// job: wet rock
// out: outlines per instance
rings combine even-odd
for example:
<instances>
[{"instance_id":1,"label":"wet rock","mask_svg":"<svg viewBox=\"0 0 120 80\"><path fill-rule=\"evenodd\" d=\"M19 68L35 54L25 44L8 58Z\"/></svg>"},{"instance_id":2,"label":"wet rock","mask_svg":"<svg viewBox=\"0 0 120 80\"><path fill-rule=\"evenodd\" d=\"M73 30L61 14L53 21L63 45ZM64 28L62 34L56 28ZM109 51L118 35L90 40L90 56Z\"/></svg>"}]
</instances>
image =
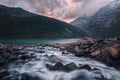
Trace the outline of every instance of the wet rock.
<instances>
[{"instance_id":1,"label":"wet rock","mask_svg":"<svg viewBox=\"0 0 120 80\"><path fill-rule=\"evenodd\" d=\"M88 65L83 65L78 69L87 69L85 70L91 71L92 70L90 66Z\"/></svg>"},{"instance_id":2,"label":"wet rock","mask_svg":"<svg viewBox=\"0 0 120 80\"><path fill-rule=\"evenodd\" d=\"M6 61L4 60L0 60L0 66L4 66L6 63Z\"/></svg>"},{"instance_id":3,"label":"wet rock","mask_svg":"<svg viewBox=\"0 0 120 80\"><path fill-rule=\"evenodd\" d=\"M51 70L56 70L68 72L72 71L76 69L77 69L79 68L75 65L76 64L72 62L68 64L64 65L60 62L57 63L53 66L49 64L45 64L47 65L45 66Z\"/></svg>"},{"instance_id":4,"label":"wet rock","mask_svg":"<svg viewBox=\"0 0 120 80\"><path fill-rule=\"evenodd\" d=\"M44 47L40 46L39 45L39 49L46 49Z\"/></svg>"},{"instance_id":5,"label":"wet rock","mask_svg":"<svg viewBox=\"0 0 120 80\"><path fill-rule=\"evenodd\" d=\"M15 54L13 55L20 55L27 54L25 52L18 51L13 53Z\"/></svg>"},{"instance_id":6,"label":"wet rock","mask_svg":"<svg viewBox=\"0 0 120 80\"><path fill-rule=\"evenodd\" d=\"M102 71L100 69L95 67L95 68L92 69L92 71Z\"/></svg>"},{"instance_id":7,"label":"wet rock","mask_svg":"<svg viewBox=\"0 0 120 80\"><path fill-rule=\"evenodd\" d=\"M92 76L93 75L95 79L100 80L107 80L104 76L101 71L97 71L93 72Z\"/></svg>"},{"instance_id":8,"label":"wet rock","mask_svg":"<svg viewBox=\"0 0 120 80\"><path fill-rule=\"evenodd\" d=\"M78 52L73 53L76 55L74 56L81 57L85 55L85 52L86 51L82 50Z\"/></svg>"},{"instance_id":9,"label":"wet rock","mask_svg":"<svg viewBox=\"0 0 120 80\"><path fill-rule=\"evenodd\" d=\"M9 62L12 62L18 59L18 56L14 55L11 55L8 59Z\"/></svg>"},{"instance_id":10,"label":"wet rock","mask_svg":"<svg viewBox=\"0 0 120 80\"><path fill-rule=\"evenodd\" d=\"M46 67L50 69L50 70L54 70L53 66L50 64L46 64Z\"/></svg>"},{"instance_id":11,"label":"wet rock","mask_svg":"<svg viewBox=\"0 0 120 80\"><path fill-rule=\"evenodd\" d=\"M69 51L68 53L65 49L64 51L62 51L63 56L65 54L69 54Z\"/></svg>"},{"instance_id":12,"label":"wet rock","mask_svg":"<svg viewBox=\"0 0 120 80\"><path fill-rule=\"evenodd\" d=\"M80 46L75 46L74 50L77 52L81 52L80 48L78 47Z\"/></svg>"},{"instance_id":13,"label":"wet rock","mask_svg":"<svg viewBox=\"0 0 120 80\"><path fill-rule=\"evenodd\" d=\"M96 41L99 43L97 44L99 44L105 41L101 39L101 40Z\"/></svg>"},{"instance_id":14,"label":"wet rock","mask_svg":"<svg viewBox=\"0 0 120 80\"><path fill-rule=\"evenodd\" d=\"M2 57L5 58L6 58L10 57L10 53L6 52L4 53L3 53Z\"/></svg>"},{"instance_id":15,"label":"wet rock","mask_svg":"<svg viewBox=\"0 0 120 80\"><path fill-rule=\"evenodd\" d=\"M101 51L99 50L97 50L93 52L92 51L91 56L96 56L100 55Z\"/></svg>"},{"instance_id":16,"label":"wet rock","mask_svg":"<svg viewBox=\"0 0 120 80\"><path fill-rule=\"evenodd\" d=\"M35 58L37 57L30 55L28 55L24 54L26 55L21 55L20 58L21 59L23 60L31 58Z\"/></svg>"},{"instance_id":17,"label":"wet rock","mask_svg":"<svg viewBox=\"0 0 120 80\"><path fill-rule=\"evenodd\" d=\"M39 53L45 53L45 51L41 50L39 51L37 52Z\"/></svg>"},{"instance_id":18,"label":"wet rock","mask_svg":"<svg viewBox=\"0 0 120 80\"><path fill-rule=\"evenodd\" d=\"M64 65L60 62L57 63L53 66L49 64L45 64L47 65L45 66L51 70L64 70Z\"/></svg>"},{"instance_id":19,"label":"wet rock","mask_svg":"<svg viewBox=\"0 0 120 80\"><path fill-rule=\"evenodd\" d=\"M119 40L119 37L114 37L116 38L109 38L109 41L116 42Z\"/></svg>"},{"instance_id":20,"label":"wet rock","mask_svg":"<svg viewBox=\"0 0 120 80\"><path fill-rule=\"evenodd\" d=\"M60 62L58 62L58 64L57 62L53 68L55 70L63 70L64 69L64 65Z\"/></svg>"},{"instance_id":21,"label":"wet rock","mask_svg":"<svg viewBox=\"0 0 120 80\"><path fill-rule=\"evenodd\" d=\"M34 56L36 54L34 53L30 53L31 56Z\"/></svg>"},{"instance_id":22,"label":"wet rock","mask_svg":"<svg viewBox=\"0 0 120 80\"><path fill-rule=\"evenodd\" d=\"M45 66L51 70L64 70L64 65L60 62L57 63L53 66L49 64L45 64L47 65Z\"/></svg>"},{"instance_id":23,"label":"wet rock","mask_svg":"<svg viewBox=\"0 0 120 80\"><path fill-rule=\"evenodd\" d=\"M60 48L61 51L65 50L65 47L61 47L63 46L57 48Z\"/></svg>"},{"instance_id":24,"label":"wet rock","mask_svg":"<svg viewBox=\"0 0 120 80\"><path fill-rule=\"evenodd\" d=\"M23 73L22 76L23 77L19 80L43 80L39 78L40 77L29 75L31 74Z\"/></svg>"},{"instance_id":25,"label":"wet rock","mask_svg":"<svg viewBox=\"0 0 120 80\"><path fill-rule=\"evenodd\" d=\"M9 75L9 72L5 69L0 69L0 79L4 78L4 77Z\"/></svg>"},{"instance_id":26,"label":"wet rock","mask_svg":"<svg viewBox=\"0 0 120 80\"><path fill-rule=\"evenodd\" d=\"M62 60L57 56L53 55L52 54L49 58L50 61L54 63L61 62Z\"/></svg>"},{"instance_id":27,"label":"wet rock","mask_svg":"<svg viewBox=\"0 0 120 80\"><path fill-rule=\"evenodd\" d=\"M108 49L109 55L110 53L110 58L114 59L115 60L120 60L120 48L112 47Z\"/></svg>"},{"instance_id":28,"label":"wet rock","mask_svg":"<svg viewBox=\"0 0 120 80\"><path fill-rule=\"evenodd\" d=\"M23 60L18 60L14 62L16 63L14 64L19 65L23 65L24 64Z\"/></svg>"},{"instance_id":29,"label":"wet rock","mask_svg":"<svg viewBox=\"0 0 120 80\"><path fill-rule=\"evenodd\" d=\"M89 37L85 37L83 38L78 42L82 43L80 42L85 43L94 43L95 40L93 38Z\"/></svg>"},{"instance_id":30,"label":"wet rock","mask_svg":"<svg viewBox=\"0 0 120 80\"><path fill-rule=\"evenodd\" d=\"M67 51L72 53L76 56L81 57L86 57L93 58L97 60L105 63L109 66L116 67L114 68L120 69L120 40L119 36L118 38L112 38L97 40L98 39L86 38L87 37L80 39L78 42L70 44L67 45L69 46L64 46Z\"/></svg>"},{"instance_id":31,"label":"wet rock","mask_svg":"<svg viewBox=\"0 0 120 80\"><path fill-rule=\"evenodd\" d=\"M80 46L75 46L75 49L74 47L73 52L75 55L76 56L80 57L85 56L91 53L90 49L87 47L89 46L85 47L87 46L82 46L78 47Z\"/></svg>"},{"instance_id":32,"label":"wet rock","mask_svg":"<svg viewBox=\"0 0 120 80\"><path fill-rule=\"evenodd\" d=\"M18 45L20 46L12 46L11 48L15 51L23 50L24 48L25 47Z\"/></svg>"},{"instance_id":33,"label":"wet rock","mask_svg":"<svg viewBox=\"0 0 120 80\"><path fill-rule=\"evenodd\" d=\"M64 70L67 71L71 71L79 68L75 65L76 64L72 62L64 66Z\"/></svg>"}]
</instances>

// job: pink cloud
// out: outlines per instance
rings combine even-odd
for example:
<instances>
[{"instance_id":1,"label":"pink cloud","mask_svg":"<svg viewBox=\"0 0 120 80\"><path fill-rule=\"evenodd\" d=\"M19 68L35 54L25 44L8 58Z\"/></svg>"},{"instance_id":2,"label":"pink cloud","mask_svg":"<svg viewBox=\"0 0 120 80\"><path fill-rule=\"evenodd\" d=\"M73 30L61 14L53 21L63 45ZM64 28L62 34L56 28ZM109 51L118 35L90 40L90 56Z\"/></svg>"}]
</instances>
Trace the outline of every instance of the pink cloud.
<instances>
[{"instance_id":1,"label":"pink cloud","mask_svg":"<svg viewBox=\"0 0 120 80\"><path fill-rule=\"evenodd\" d=\"M92 15L102 7L106 5L110 2L114 0L0 0L0 4L2 4L10 6L14 6L21 7L31 12L32 12L42 15L58 19L63 21L70 22L75 19L79 17L86 16L90 16Z\"/></svg>"}]
</instances>

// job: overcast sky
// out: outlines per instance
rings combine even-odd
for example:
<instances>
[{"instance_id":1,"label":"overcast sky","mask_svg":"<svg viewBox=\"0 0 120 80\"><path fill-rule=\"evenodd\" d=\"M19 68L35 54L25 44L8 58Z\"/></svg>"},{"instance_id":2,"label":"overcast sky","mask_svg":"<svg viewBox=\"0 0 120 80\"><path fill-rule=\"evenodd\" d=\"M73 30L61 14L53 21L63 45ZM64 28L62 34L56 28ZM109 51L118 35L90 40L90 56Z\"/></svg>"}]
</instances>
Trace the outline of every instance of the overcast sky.
<instances>
[{"instance_id":1,"label":"overcast sky","mask_svg":"<svg viewBox=\"0 0 120 80\"><path fill-rule=\"evenodd\" d=\"M58 19L63 21L70 22L75 19L79 17L85 16L89 16L92 15L102 7L106 5L110 2L114 0L0 0L0 4L9 6L14 7L20 7L24 8L24 9L29 11L32 12L42 15L43 15L54 18Z\"/></svg>"}]
</instances>

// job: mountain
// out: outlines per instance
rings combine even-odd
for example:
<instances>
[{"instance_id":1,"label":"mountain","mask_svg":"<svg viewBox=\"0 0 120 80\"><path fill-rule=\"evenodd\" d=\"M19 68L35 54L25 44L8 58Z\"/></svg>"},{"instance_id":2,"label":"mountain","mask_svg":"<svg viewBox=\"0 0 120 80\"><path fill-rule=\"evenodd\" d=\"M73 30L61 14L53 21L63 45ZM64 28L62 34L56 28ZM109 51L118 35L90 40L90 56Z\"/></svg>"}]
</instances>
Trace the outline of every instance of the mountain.
<instances>
[{"instance_id":1,"label":"mountain","mask_svg":"<svg viewBox=\"0 0 120 80\"><path fill-rule=\"evenodd\" d=\"M78 18L72 22L70 24L77 27L81 29L87 33L88 33L88 30L86 30L87 25L89 17L82 17Z\"/></svg>"},{"instance_id":2,"label":"mountain","mask_svg":"<svg viewBox=\"0 0 120 80\"><path fill-rule=\"evenodd\" d=\"M76 26L78 26L82 28L87 32L89 32L87 33L91 35L89 36L104 38L109 37L113 37L120 36L120 30L119 32L120 28L120 0L116 0L112 2L106 6L102 8L92 16L90 17L85 18L84 21L84 22L83 21L83 19L78 19L76 22L75 20L73 24L73 21L71 24L75 25L75 21L77 24ZM82 21L83 23L81 24L78 23L81 23Z\"/></svg>"},{"instance_id":3,"label":"mountain","mask_svg":"<svg viewBox=\"0 0 120 80\"><path fill-rule=\"evenodd\" d=\"M8 7L1 5L0 6L0 38L66 38L77 37L81 37L85 35L84 31L83 31L76 27L61 21L51 18L50 18L43 16L31 13L20 8Z\"/></svg>"},{"instance_id":4,"label":"mountain","mask_svg":"<svg viewBox=\"0 0 120 80\"><path fill-rule=\"evenodd\" d=\"M88 17L81 17L79 18L78 18L72 22L71 23L72 25L76 25L79 26L83 24L87 23L87 21Z\"/></svg>"}]
</instances>

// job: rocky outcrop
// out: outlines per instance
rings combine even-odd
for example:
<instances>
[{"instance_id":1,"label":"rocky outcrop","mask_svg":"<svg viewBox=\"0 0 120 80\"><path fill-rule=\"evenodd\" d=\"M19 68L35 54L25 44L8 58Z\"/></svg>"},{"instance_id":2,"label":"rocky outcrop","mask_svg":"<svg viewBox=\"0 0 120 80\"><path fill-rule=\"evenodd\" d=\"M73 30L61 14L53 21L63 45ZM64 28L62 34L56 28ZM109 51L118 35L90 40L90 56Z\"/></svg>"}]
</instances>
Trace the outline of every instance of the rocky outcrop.
<instances>
[{"instance_id":1,"label":"rocky outcrop","mask_svg":"<svg viewBox=\"0 0 120 80\"><path fill-rule=\"evenodd\" d=\"M95 59L103 62L110 66L114 67L118 69L120 69L120 38L118 37L116 38L110 38L106 39L98 40L93 39L92 41L88 41L89 37L88 39L83 39L75 43L71 44L70 44L66 46L65 47L66 50L73 53L74 54L79 57L87 57Z\"/></svg>"}]
</instances>

